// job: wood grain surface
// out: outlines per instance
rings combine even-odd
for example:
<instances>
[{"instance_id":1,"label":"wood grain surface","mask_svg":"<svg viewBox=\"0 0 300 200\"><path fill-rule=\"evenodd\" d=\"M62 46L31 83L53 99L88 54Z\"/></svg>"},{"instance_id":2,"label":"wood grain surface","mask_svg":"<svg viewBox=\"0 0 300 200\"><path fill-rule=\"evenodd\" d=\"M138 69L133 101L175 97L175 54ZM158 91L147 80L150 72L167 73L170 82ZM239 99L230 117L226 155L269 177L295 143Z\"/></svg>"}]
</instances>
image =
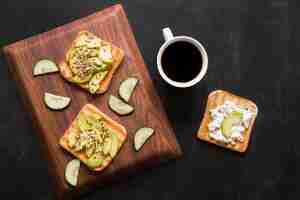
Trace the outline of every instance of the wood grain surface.
<instances>
[{"instance_id":1,"label":"wood grain surface","mask_svg":"<svg viewBox=\"0 0 300 200\"><path fill-rule=\"evenodd\" d=\"M31 116L34 125L49 163L49 170L52 177L54 177L58 198L63 199L82 193L97 185L103 185L142 168L155 165L166 160L178 158L182 153L149 75L146 67L137 45L125 13L121 5L115 5L102 11L47 32L15 43L4 47L4 53L10 66L10 70L16 81L28 112ZM65 182L64 173L66 163L73 157L59 146L58 141L82 107L87 103L91 103L115 120L126 127L128 134L127 140L117 157L107 169L100 173L91 172L84 165L80 170L78 187L72 188ZM63 59L65 51L76 35L80 30L87 30L125 50L125 59L113 78L109 89L104 95L92 96L82 89L67 82L58 73L36 77L32 77L32 67L34 63L43 58L51 59L57 62ZM129 76L137 76L140 81L130 101L135 108L135 112L128 116L120 117L110 111L107 105L107 99L110 94L116 95L121 81ZM42 95L46 92L72 97L71 105L62 112L49 111L44 104ZM157 133L144 145L140 152L135 152L133 148L133 141L134 131L143 126L153 127Z\"/></svg>"}]
</instances>

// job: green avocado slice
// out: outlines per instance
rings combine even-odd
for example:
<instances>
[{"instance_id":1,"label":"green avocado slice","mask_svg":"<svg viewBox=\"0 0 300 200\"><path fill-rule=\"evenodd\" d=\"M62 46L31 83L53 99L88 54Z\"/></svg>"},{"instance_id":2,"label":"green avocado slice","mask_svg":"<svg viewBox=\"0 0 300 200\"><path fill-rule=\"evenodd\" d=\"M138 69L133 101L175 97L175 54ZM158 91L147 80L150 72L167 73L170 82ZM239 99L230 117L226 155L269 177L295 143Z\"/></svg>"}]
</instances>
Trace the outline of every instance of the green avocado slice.
<instances>
[{"instance_id":1,"label":"green avocado slice","mask_svg":"<svg viewBox=\"0 0 300 200\"><path fill-rule=\"evenodd\" d=\"M73 76L70 80L71 82L79 84L87 83L92 77L93 75L93 73L92 73L88 74L88 75L84 77L80 77L76 75Z\"/></svg>"},{"instance_id":2,"label":"green avocado slice","mask_svg":"<svg viewBox=\"0 0 300 200\"><path fill-rule=\"evenodd\" d=\"M228 138L232 135L232 131L231 131L233 126L241 122L242 121L242 117L243 117L242 113L238 112L233 112L231 113L224 119L222 124L221 127L221 131L224 136L224 137Z\"/></svg>"},{"instance_id":3,"label":"green avocado slice","mask_svg":"<svg viewBox=\"0 0 300 200\"><path fill-rule=\"evenodd\" d=\"M92 94L97 93L95 92L99 89L100 85L100 82L105 78L108 73L108 71L103 71L96 73L91 79L89 82L89 90Z\"/></svg>"},{"instance_id":4,"label":"green avocado slice","mask_svg":"<svg viewBox=\"0 0 300 200\"><path fill-rule=\"evenodd\" d=\"M87 161L87 163L86 163L88 167L94 169L101 166L104 160L104 158L101 154L97 153L99 154L95 154L90 157Z\"/></svg>"},{"instance_id":5,"label":"green avocado slice","mask_svg":"<svg viewBox=\"0 0 300 200\"><path fill-rule=\"evenodd\" d=\"M112 132L111 133L111 148L109 153L112 159L113 158L114 158L118 152L119 148L119 144L120 146L116 133Z\"/></svg>"},{"instance_id":6,"label":"green avocado slice","mask_svg":"<svg viewBox=\"0 0 300 200\"><path fill-rule=\"evenodd\" d=\"M91 124L89 124L87 120L85 115L81 114L81 116L80 114L77 120L77 123L79 127L79 129L83 132L91 129L92 128Z\"/></svg>"}]
</instances>

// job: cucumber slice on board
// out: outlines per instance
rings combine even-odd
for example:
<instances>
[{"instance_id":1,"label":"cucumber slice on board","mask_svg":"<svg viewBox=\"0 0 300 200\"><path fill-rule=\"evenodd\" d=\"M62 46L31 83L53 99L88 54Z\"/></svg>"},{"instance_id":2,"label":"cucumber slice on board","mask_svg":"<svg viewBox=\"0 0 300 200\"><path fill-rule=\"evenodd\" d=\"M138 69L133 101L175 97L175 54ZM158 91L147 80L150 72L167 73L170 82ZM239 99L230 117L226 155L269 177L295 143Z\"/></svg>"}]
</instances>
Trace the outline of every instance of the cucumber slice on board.
<instances>
[{"instance_id":1,"label":"cucumber slice on board","mask_svg":"<svg viewBox=\"0 0 300 200\"><path fill-rule=\"evenodd\" d=\"M121 115L126 115L131 114L134 110L134 108L130 105L124 102L120 99L119 98L112 95L111 94L108 100L108 104L111 110L112 110L118 114Z\"/></svg>"},{"instance_id":2,"label":"cucumber slice on board","mask_svg":"<svg viewBox=\"0 0 300 200\"><path fill-rule=\"evenodd\" d=\"M55 72L58 72L59 70L55 62L52 61L47 59L43 59L41 60L40 60L34 65L33 70L33 75L35 76L42 75Z\"/></svg>"},{"instance_id":3,"label":"cucumber slice on board","mask_svg":"<svg viewBox=\"0 0 300 200\"><path fill-rule=\"evenodd\" d=\"M134 90L137 85L139 80L137 78L131 77L123 81L122 82L119 88L119 94L122 99L126 102L128 102Z\"/></svg>"},{"instance_id":4,"label":"cucumber slice on board","mask_svg":"<svg viewBox=\"0 0 300 200\"><path fill-rule=\"evenodd\" d=\"M154 129L146 127L145 127L138 129L135 134L134 139L134 147L136 151L139 151L141 148L146 142L154 133Z\"/></svg>"},{"instance_id":5,"label":"cucumber slice on board","mask_svg":"<svg viewBox=\"0 0 300 200\"><path fill-rule=\"evenodd\" d=\"M71 160L66 166L65 171L65 178L68 183L73 186L76 186L78 181L78 177L80 166L80 160L76 159Z\"/></svg>"},{"instance_id":6,"label":"cucumber slice on board","mask_svg":"<svg viewBox=\"0 0 300 200\"><path fill-rule=\"evenodd\" d=\"M46 92L44 95L44 101L47 107L53 110L61 110L65 108L70 104L71 100L71 98L62 96L60 96L49 93Z\"/></svg>"}]
</instances>

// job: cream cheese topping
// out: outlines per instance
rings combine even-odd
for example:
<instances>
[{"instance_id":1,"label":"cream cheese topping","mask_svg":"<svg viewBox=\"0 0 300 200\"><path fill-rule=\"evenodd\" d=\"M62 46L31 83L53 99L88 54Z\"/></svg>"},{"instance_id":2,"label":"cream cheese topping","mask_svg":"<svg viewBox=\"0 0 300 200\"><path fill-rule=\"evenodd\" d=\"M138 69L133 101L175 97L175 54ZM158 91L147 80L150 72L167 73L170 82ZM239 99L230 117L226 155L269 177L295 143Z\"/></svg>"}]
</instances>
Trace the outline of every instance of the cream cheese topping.
<instances>
[{"instance_id":1,"label":"cream cheese topping","mask_svg":"<svg viewBox=\"0 0 300 200\"><path fill-rule=\"evenodd\" d=\"M210 115L212 119L212 120L208 125L209 133L209 137L214 140L228 144L232 144L233 145L237 143L238 142L243 142L244 140L244 135L243 135L246 129L249 128L250 123L253 116L253 114L249 109L245 109L238 106L233 102L229 101L225 101L223 105L218 106L215 108L210 110ZM231 131L230 137L226 137L222 129L222 125L224 121L224 119L233 113L234 112L238 113L241 115L241 119L238 123L234 123L231 127L230 133Z\"/></svg>"}]
</instances>

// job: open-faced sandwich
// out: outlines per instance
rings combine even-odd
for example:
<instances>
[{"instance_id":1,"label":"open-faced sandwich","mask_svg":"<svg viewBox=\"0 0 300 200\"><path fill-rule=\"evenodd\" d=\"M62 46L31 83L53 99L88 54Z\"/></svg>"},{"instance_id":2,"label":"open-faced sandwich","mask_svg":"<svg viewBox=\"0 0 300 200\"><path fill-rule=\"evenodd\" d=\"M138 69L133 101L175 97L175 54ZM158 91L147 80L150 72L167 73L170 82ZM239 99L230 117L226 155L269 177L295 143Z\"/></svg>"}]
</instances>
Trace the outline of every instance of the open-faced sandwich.
<instances>
[{"instance_id":1,"label":"open-faced sandwich","mask_svg":"<svg viewBox=\"0 0 300 200\"><path fill-rule=\"evenodd\" d=\"M92 33L85 31L80 31L68 50L65 57L65 61L60 62L59 67L61 73L64 78L69 81L76 84L94 94L99 94L103 93L107 90L113 76L115 72L120 65L124 57L124 51L110 43L103 40L98 37Z\"/></svg>"},{"instance_id":2,"label":"open-faced sandwich","mask_svg":"<svg viewBox=\"0 0 300 200\"><path fill-rule=\"evenodd\" d=\"M118 153L121 147L125 141L127 137L127 133L124 127L101 112L94 106L90 104L86 104L81 110L71 125L60 140L60 145L65 149L83 162L86 166L92 170L96 171L100 171L107 167Z\"/></svg>"},{"instance_id":3,"label":"open-faced sandwich","mask_svg":"<svg viewBox=\"0 0 300 200\"><path fill-rule=\"evenodd\" d=\"M256 117L258 112L257 106L251 101L247 99L237 96L225 91L218 90L213 92L209 95L206 108L202 122L197 134L197 137L202 140L239 152L245 152L248 146L250 138L251 131Z\"/></svg>"}]
</instances>

